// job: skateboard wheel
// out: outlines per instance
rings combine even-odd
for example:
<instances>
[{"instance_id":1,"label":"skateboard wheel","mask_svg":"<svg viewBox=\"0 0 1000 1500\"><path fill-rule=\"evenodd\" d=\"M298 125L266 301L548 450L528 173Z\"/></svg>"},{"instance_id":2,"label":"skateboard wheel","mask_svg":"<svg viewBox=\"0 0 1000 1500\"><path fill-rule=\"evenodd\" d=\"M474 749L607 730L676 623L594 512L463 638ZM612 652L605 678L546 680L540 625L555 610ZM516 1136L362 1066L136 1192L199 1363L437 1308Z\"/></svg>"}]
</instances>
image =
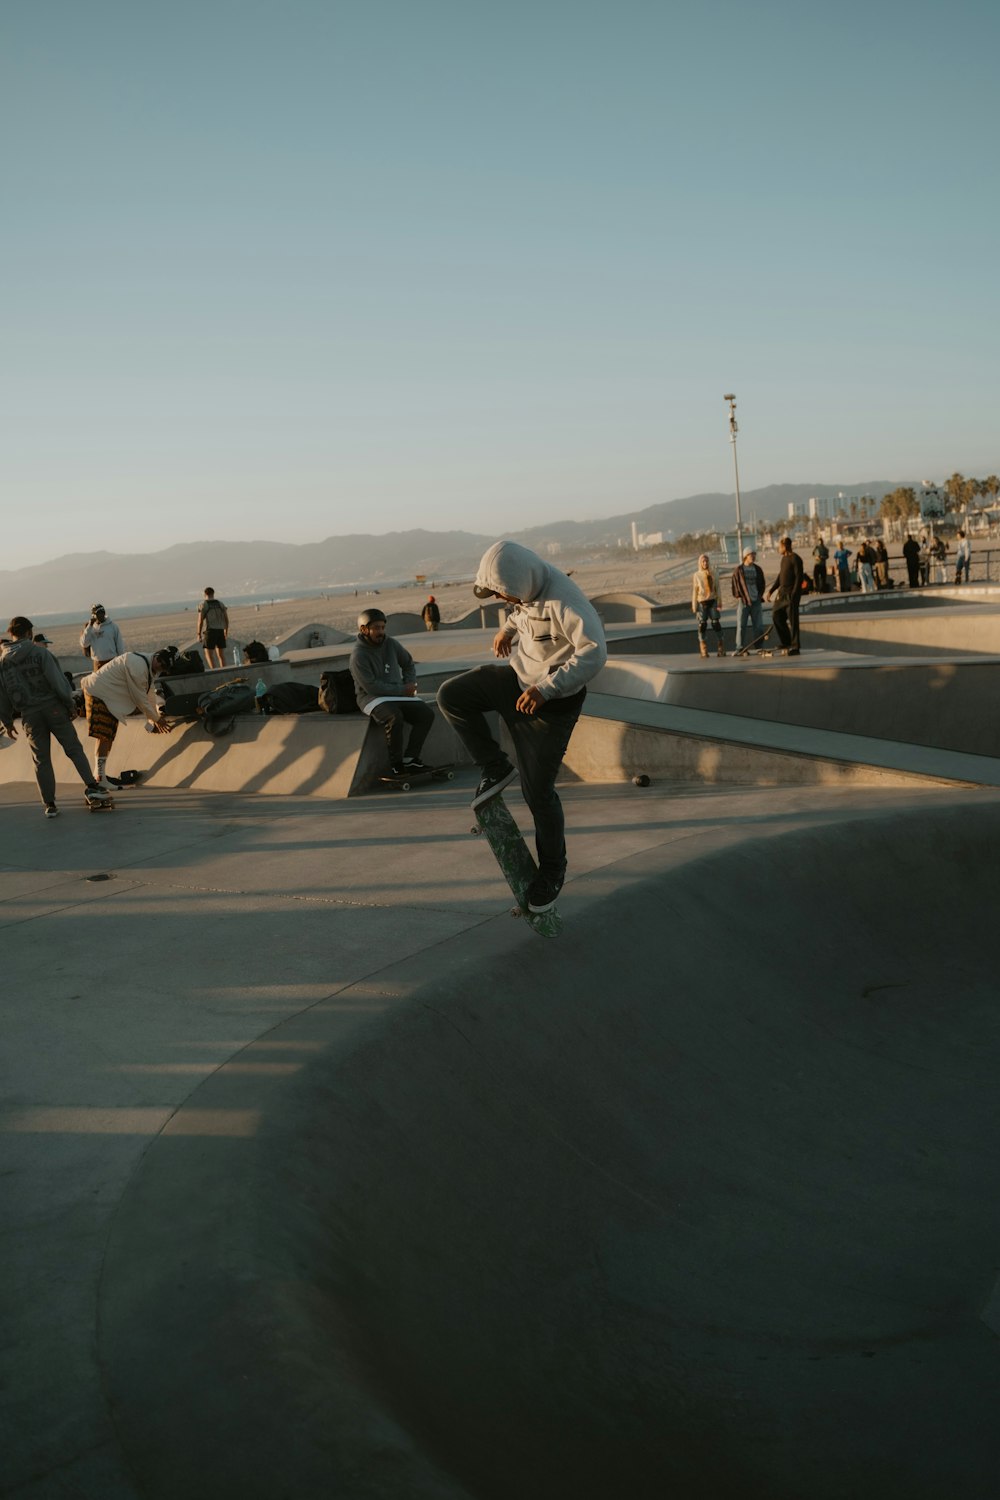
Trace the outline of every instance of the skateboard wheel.
<instances>
[{"instance_id":1,"label":"skateboard wheel","mask_svg":"<svg viewBox=\"0 0 1000 1500\"><path fill-rule=\"evenodd\" d=\"M650 785L650 779L648 775L644 774L637 774L632 779L634 785L640 787L646 787Z\"/></svg>"}]
</instances>

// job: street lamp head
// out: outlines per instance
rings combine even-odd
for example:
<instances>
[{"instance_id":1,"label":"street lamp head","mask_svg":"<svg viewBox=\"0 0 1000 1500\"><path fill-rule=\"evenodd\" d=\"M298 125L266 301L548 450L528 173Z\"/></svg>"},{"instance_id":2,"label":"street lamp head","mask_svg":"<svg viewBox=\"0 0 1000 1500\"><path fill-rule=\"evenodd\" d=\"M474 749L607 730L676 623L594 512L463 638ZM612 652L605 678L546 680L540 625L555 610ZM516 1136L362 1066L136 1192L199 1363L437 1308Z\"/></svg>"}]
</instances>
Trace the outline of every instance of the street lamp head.
<instances>
[{"instance_id":1,"label":"street lamp head","mask_svg":"<svg viewBox=\"0 0 1000 1500\"><path fill-rule=\"evenodd\" d=\"M727 394L722 398L727 402L735 402L736 398L735 394Z\"/></svg>"}]
</instances>

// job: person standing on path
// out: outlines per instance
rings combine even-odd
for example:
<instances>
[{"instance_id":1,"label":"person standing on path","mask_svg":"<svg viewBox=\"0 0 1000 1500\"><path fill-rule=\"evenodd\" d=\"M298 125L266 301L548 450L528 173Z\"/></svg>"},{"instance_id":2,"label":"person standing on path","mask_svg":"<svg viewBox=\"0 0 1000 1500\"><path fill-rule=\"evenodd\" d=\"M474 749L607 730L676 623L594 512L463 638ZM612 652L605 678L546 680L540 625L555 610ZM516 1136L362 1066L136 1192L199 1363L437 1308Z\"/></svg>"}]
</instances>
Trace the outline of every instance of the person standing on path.
<instances>
[{"instance_id":1,"label":"person standing on path","mask_svg":"<svg viewBox=\"0 0 1000 1500\"><path fill-rule=\"evenodd\" d=\"M493 652L504 664L483 665L446 681L438 691L438 705L483 773L471 805L478 808L520 775L523 794L534 820L538 873L525 894L529 911L546 912L554 905L566 875L565 819L554 784L586 695L586 685L606 663L607 649L602 624L594 606L568 576L516 541L495 542L482 557L473 589L478 599L501 598L510 608L509 618L493 638ZM497 711L512 739L518 768L514 767L495 737L485 715Z\"/></svg>"},{"instance_id":2,"label":"person standing on path","mask_svg":"<svg viewBox=\"0 0 1000 1500\"><path fill-rule=\"evenodd\" d=\"M920 586L920 566L921 550L920 545L914 537L908 533L902 547L902 551L907 571L909 588L916 588Z\"/></svg>"},{"instance_id":3,"label":"person standing on path","mask_svg":"<svg viewBox=\"0 0 1000 1500\"><path fill-rule=\"evenodd\" d=\"M54 737L80 776L87 800L94 803L108 802L109 794L93 776L73 722L75 716L73 693L65 676L45 646L32 641L32 622L23 616L12 618L8 627L10 641L0 648L0 722L10 739L17 738L14 715L20 714L21 725L33 759L35 778L46 817L54 818L59 814L55 798L55 774L51 757L51 741Z\"/></svg>"},{"instance_id":4,"label":"person standing on path","mask_svg":"<svg viewBox=\"0 0 1000 1500\"><path fill-rule=\"evenodd\" d=\"M842 593L851 592L852 587L851 582L849 564L851 555L851 551L845 547L843 538L838 538L838 545L833 554L837 572L838 591Z\"/></svg>"},{"instance_id":5,"label":"person standing on path","mask_svg":"<svg viewBox=\"0 0 1000 1500\"><path fill-rule=\"evenodd\" d=\"M799 610L803 573L802 559L793 549L791 538L785 537L779 542L779 574L767 594L773 601L772 619L783 649L788 656L800 654L799 621Z\"/></svg>"},{"instance_id":6,"label":"person standing on path","mask_svg":"<svg viewBox=\"0 0 1000 1500\"><path fill-rule=\"evenodd\" d=\"M710 623L717 637L717 656L722 657L726 655L721 623L719 589L715 574L711 567L708 554L702 553L699 559L699 566L692 579L692 612L696 615L700 655L706 659L709 654L706 639L707 628Z\"/></svg>"},{"instance_id":7,"label":"person standing on path","mask_svg":"<svg viewBox=\"0 0 1000 1500\"><path fill-rule=\"evenodd\" d=\"M204 598L199 607L197 619L197 628L198 640L202 647L206 663L210 667L223 668L225 664L224 657L229 626L229 617L225 604L215 598L215 589L207 586L204 590Z\"/></svg>"},{"instance_id":8,"label":"person standing on path","mask_svg":"<svg viewBox=\"0 0 1000 1500\"><path fill-rule=\"evenodd\" d=\"M971 562L971 546L964 530L959 530L956 550L955 569L955 584L960 585L963 581L963 570L964 572L964 582L968 585Z\"/></svg>"},{"instance_id":9,"label":"person standing on path","mask_svg":"<svg viewBox=\"0 0 1000 1500\"><path fill-rule=\"evenodd\" d=\"M821 534L813 550L813 559L814 563L813 574L814 587L818 593L825 593L827 586L827 561L829 557L829 551Z\"/></svg>"},{"instance_id":10,"label":"person standing on path","mask_svg":"<svg viewBox=\"0 0 1000 1500\"><path fill-rule=\"evenodd\" d=\"M734 568L731 578L731 591L737 602L736 651L755 642L762 642L765 632L763 617L763 602L765 591L765 577L763 571L756 562L756 553L751 547L744 550L742 566Z\"/></svg>"},{"instance_id":11,"label":"person standing on path","mask_svg":"<svg viewBox=\"0 0 1000 1500\"><path fill-rule=\"evenodd\" d=\"M84 655L89 657L95 671L125 651L124 641L120 631L116 624L108 618L104 606L98 603L92 606L90 620L79 640Z\"/></svg>"}]
</instances>

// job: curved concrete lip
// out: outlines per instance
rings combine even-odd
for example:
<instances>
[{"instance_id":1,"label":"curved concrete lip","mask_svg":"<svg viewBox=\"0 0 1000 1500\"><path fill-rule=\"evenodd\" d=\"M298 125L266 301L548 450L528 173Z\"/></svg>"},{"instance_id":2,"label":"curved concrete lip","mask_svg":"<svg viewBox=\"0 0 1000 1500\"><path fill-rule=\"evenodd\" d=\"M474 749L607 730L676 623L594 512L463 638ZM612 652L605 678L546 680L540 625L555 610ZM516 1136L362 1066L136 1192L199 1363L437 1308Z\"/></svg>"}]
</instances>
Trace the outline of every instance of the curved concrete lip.
<instances>
[{"instance_id":1,"label":"curved concrete lip","mask_svg":"<svg viewBox=\"0 0 1000 1500\"><path fill-rule=\"evenodd\" d=\"M513 922L460 933L280 1025L201 1085L149 1149L120 1204L100 1288L100 1351L117 1429L143 1496L438 1497L738 1497L911 1500L993 1496L998 1469L1000 1168L996 1095L999 1043L994 933L1000 803L987 799L803 827L761 843L753 820L724 834L713 824L575 881L573 945L531 943ZM295 1071L266 1075L245 1066L278 1055L296 1059Z\"/></svg>"}]
</instances>

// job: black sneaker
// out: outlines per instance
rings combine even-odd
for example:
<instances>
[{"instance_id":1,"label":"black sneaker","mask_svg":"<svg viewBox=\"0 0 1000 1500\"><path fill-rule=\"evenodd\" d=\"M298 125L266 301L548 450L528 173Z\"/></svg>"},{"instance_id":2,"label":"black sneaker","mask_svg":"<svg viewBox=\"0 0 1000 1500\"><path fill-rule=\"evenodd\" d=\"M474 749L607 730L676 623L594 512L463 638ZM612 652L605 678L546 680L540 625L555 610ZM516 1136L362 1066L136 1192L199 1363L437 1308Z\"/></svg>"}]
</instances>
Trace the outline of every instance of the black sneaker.
<instances>
[{"instance_id":1,"label":"black sneaker","mask_svg":"<svg viewBox=\"0 0 1000 1500\"><path fill-rule=\"evenodd\" d=\"M473 810L500 792L514 780L518 774L517 770L508 764L506 769L492 775L486 774L482 776L471 804Z\"/></svg>"},{"instance_id":2,"label":"black sneaker","mask_svg":"<svg viewBox=\"0 0 1000 1500\"><path fill-rule=\"evenodd\" d=\"M403 764L405 772L422 772L430 769L420 758L405 756Z\"/></svg>"},{"instance_id":3,"label":"black sneaker","mask_svg":"<svg viewBox=\"0 0 1000 1500\"><path fill-rule=\"evenodd\" d=\"M564 882L564 876L547 875L540 872L530 884L526 893L526 899L529 912L539 914L549 911L555 904Z\"/></svg>"},{"instance_id":4,"label":"black sneaker","mask_svg":"<svg viewBox=\"0 0 1000 1500\"><path fill-rule=\"evenodd\" d=\"M48 818L53 818L59 815L58 809L55 803L48 803L44 805L44 815Z\"/></svg>"}]
</instances>

